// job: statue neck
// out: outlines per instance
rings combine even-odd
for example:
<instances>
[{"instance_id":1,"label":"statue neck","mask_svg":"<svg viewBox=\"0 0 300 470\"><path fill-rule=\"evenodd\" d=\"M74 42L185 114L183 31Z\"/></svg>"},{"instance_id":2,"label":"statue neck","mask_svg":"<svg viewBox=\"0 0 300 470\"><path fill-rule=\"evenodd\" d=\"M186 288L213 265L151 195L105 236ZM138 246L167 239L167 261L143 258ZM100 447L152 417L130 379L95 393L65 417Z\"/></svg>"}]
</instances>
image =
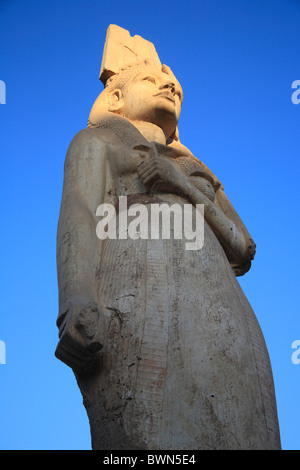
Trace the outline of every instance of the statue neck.
<instances>
[{"instance_id":1,"label":"statue neck","mask_svg":"<svg viewBox=\"0 0 300 470\"><path fill-rule=\"evenodd\" d=\"M139 131L149 142L157 142L161 144L166 145L166 141L167 139L165 134L163 130L158 126L152 123L141 121L130 121Z\"/></svg>"}]
</instances>

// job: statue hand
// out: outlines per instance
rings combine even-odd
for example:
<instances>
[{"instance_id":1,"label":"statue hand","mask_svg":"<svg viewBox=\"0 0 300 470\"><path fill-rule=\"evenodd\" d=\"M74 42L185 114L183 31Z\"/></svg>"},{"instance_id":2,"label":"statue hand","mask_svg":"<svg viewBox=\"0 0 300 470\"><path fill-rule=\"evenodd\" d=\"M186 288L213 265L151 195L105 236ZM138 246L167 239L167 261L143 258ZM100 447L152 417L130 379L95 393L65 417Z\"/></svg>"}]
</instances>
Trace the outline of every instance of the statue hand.
<instances>
[{"instance_id":1,"label":"statue hand","mask_svg":"<svg viewBox=\"0 0 300 470\"><path fill-rule=\"evenodd\" d=\"M160 156L158 157L154 155L149 158L149 159L142 162L138 167L138 173L141 180L145 186L149 191L157 190L161 190L173 192L178 193L182 186L182 180L184 177L176 168L171 161L166 158Z\"/></svg>"},{"instance_id":2,"label":"statue hand","mask_svg":"<svg viewBox=\"0 0 300 470\"><path fill-rule=\"evenodd\" d=\"M70 305L67 309L59 323L59 342L55 354L57 357L68 365L76 372L87 372L94 361L97 352L101 350L103 346L102 336L103 334L103 314L96 303L90 302L87 306L77 305Z\"/></svg>"}]
</instances>

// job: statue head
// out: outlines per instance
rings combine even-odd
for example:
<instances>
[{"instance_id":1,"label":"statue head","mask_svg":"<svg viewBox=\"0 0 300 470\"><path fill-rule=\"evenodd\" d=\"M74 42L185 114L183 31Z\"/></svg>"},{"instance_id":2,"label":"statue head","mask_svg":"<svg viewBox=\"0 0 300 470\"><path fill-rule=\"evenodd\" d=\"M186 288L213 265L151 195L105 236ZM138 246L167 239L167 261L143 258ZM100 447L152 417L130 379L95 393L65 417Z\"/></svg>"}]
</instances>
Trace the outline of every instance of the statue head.
<instances>
[{"instance_id":1,"label":"statue head","mask_svg":"<svg viewBox=\"0 0 300 470\"><path fill-rule=\"evenodd\" d=\"M119 115L133 122L142 121L152 123L161 127L169 140L178 140L178 131L177 127L181 109L183 94L180 84L168 66L162 65L153 44L139 36L131 37L128 31L116 25L109 25L107 32L99 78L106 87L96 100L89 115L88 127L96 126L103 117L103 113L111 113Z\"/></svg>"},{"instance_id":2,"label":"statue head","mask_svg":"<svg viewBox=\"0 0 300 470\"><path fill-rule=\"evenodd\" d=\"M159 68L145 60L137 64L128 65L121 69L119 73L113 75L107 79L105 88L99 96L94 104L89 117L89 125L96 125L103 112L115 113L124 117L132 122L137 121L143 121L152 123L162 128L168 138L173 138L178 124L183 96L182 88L169 67L163 65Z\"/></svg>"}]
</instances>

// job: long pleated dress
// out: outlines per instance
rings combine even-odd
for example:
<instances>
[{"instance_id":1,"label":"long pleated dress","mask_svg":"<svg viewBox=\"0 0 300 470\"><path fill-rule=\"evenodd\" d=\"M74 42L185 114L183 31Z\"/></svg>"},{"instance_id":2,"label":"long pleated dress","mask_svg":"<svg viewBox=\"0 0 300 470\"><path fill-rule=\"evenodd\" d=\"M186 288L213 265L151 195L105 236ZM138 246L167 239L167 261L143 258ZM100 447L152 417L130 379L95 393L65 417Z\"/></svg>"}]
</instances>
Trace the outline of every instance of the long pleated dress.
<instances>
[{"instance_id":1,"label":"long pleated dress","mask_svg":"<svg viewBox=\"0 0 300 470\"><path fill-rule=\"evenodd\" d=\"M221 243L208 224L204 221L204 244L200 250L186 250L186 238L174 239L171 232L170 239L106 239L101 242L101 253L97 262L95 288L105 319L104 345L94 371L88 375L76 375L90 420L93 449L116 449L185 450L208 449L280 449L280 441L274 387L270 362L263 335L254 313L238 282ZM88 162L90 175L98 179L97 168L102 168L104 185L103 197L98 199L94 206L103 202L113 204L118 215L118 197L127 195L129 206L135 203L144 204L150 213L152 203L180 204L182 207L189 202L179 195L161 192L150 196L143 188L136 170L136 157L140 159L147 142L129 123L126 130L105 122L99 128L87 130L92 137L94 158L102 154L104 163L93 165L92 160ZM166 147L165 153L187 173L195 167L195 160Z\"/></svg>"}]
</instances>

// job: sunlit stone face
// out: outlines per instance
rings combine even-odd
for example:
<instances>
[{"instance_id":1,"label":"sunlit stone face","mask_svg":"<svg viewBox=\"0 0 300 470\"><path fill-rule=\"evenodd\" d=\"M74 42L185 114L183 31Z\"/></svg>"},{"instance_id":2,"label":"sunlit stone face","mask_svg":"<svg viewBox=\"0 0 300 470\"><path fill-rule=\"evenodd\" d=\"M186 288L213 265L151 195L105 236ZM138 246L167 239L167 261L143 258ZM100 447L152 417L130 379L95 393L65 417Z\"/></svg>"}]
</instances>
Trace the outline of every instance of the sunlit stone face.
<instances>
[{"instance_id":1,"label":"sunlit stone face","mask_svg":"<svg viewBox=\"0 0 300 470\"><path fill-rule=\"evenodd\" d=\"M180 116L183 95L181 87L178 81L173 76L157 70L147 67L134 78L124 85L122 92L123 107L122 114L132 121L143 121L152 123L157 125L163 129L167 136L171 135L176 127Z\"/></svg>"}]
</instances>

